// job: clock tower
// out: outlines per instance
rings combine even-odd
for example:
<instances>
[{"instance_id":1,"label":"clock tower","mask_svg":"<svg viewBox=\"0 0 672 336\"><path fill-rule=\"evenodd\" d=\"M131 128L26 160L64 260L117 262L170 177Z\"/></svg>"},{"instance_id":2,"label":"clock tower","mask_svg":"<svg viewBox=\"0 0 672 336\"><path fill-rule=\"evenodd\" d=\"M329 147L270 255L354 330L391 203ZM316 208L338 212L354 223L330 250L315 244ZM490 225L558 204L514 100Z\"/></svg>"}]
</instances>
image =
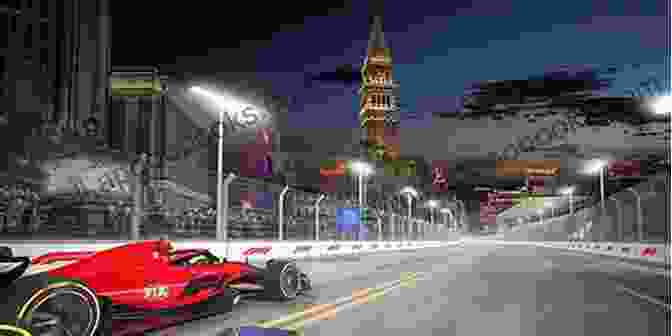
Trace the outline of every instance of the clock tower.
<instances>
[{"instance_id":1,"label":"clock tower","mask_svg":"<svg viewBox=\"0 0 672 336\"><path fill-rule=\"evenodd\" d=\"M360 128L362 132L362 142L369 157L375 160L396 160L399 155L399 112L398 91L399 83L392 78L392 61L390 49L386 45L382 25L382 15L373 15L370 20L370 36L366 56L361 70L362 80L362 85L359 91L360 100L359 113Z\"/></svg>"}]
</instances>

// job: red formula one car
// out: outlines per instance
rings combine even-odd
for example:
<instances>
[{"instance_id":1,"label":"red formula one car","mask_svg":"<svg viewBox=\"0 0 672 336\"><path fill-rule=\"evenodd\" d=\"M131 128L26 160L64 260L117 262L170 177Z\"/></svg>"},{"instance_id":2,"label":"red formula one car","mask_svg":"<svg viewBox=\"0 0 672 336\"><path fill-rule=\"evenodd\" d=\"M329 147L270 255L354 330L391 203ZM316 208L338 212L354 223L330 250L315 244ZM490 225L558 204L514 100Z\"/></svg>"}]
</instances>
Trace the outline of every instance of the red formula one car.
<instances>
[{"instance_id":1,"label":"red formula one car","mask_svg":"<svg viewBox=\"0 0 672 336\"><path fill-rule=\"evenodd\" d=\"M279 300L291 300L311 288L309 279L292 260L265 260L259 267L247 262L235 262L220 258L205 249L174 250L172 242L164 240L154 240L128 244L98 252L71 252L51 253L30 260L26 257L13 257L10 248L0 248L0 320L0 324L8 324L28 330L35 336L61 336L125 335L138 333L209 315L230 312L240 299L250 295Z\"/></svg>"}]
</instances>

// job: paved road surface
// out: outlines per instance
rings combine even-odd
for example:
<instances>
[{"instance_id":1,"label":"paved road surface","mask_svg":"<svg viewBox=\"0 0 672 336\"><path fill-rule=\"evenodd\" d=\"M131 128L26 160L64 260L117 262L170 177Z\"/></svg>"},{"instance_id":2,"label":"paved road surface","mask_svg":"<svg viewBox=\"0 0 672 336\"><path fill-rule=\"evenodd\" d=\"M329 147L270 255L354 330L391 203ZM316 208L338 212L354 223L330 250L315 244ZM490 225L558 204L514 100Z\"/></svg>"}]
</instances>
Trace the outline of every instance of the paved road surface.
<instances>
[{"instance_id":1,"label":"paved road surface","mask_svg":"<svg viewBox=\"0 0 672 336\"><path fill-rule=\"evenodd\" d=\"M216 335L223 329L262 320L273 320L318 304L329 304L367 288L388 284L384 291L362 296L317 315L280 326L303 331L304 335L390 335L496 335L500 336L539 335L551 336L556 335L669 335L670 281L666 271L652 269L645 266L633 266L616 260L567 251L536 247L480 245L470 245L465 247L433 248L411 253L400 253L318 262L304 263L304 267L313 273L315 287L314 298L302 298L298 305L248 301L230 316L220 316L183 325L154 335ZM418 277L398 283L392 281L407 278L413 273Z\"/></svg>"}]
</instances>

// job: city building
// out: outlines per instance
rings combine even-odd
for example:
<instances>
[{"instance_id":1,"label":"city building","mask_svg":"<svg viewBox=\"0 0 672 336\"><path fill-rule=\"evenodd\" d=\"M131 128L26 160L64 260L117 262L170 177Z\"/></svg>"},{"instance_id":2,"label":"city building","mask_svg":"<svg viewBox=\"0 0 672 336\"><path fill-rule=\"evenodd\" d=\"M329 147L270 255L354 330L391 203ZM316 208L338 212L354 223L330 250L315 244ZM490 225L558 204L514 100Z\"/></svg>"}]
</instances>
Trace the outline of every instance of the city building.
<instances>
[{"instance_id":1,"label":"city building","mask_svg":"<svg viewBox=\"0 0 672 336\"><path fill-rule=\"evenodd\" d=\"M35 0L31 1L7 1L0 5L0 22L3 26L0 51L0 152L4 153L0 159L0 188L2 192L0 196L0 231L33 231L45 212L38 213L38 197L27 197L53 188L52 172L40 167L50 156L66 156L89 143L98 144L102 140L97 127L105 121L108 91L108 76L110 68L110 30L109 1L101 0L80 1L68 0L58 1ZM49 146L71 142L72 146Z\"/></svg>"},{"instance_id":2,"label":"city building","mask_svg":"<svg viewBox=\"0 0 672 336\"><path fill-rule=\"evenodd\" d=\"M83 131L85 120L93 117L103 123L108 92L108 75L110 68L110 33L109 0L76 1L72 0L53 1L43 0L27 1L10 1L0 5L0 21L7 29L2 30L6 37L1 39L4 43L0 48L0 73L2 80L0 95L0 118L7 123L17 125L27 122L41 124L45 122L66 129Z\"/></svg>"}]
</instances>

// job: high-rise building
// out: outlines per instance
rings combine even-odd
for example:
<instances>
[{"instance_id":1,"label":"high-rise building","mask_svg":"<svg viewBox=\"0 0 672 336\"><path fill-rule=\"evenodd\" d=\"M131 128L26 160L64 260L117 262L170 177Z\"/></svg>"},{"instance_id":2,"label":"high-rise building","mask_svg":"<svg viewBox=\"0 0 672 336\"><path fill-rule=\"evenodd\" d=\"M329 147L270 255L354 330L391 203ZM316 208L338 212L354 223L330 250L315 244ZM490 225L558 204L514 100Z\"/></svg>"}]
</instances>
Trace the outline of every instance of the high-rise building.
<instances>
[{"instance_id":1,"label":"high-rise building","mask_svg":"<svg viewBox=\"0 0 672 336\"><path fill-rule=\"evenodd\" d=\"M393 79L391 51L386 45L382 25L382 17L374 14L371 18L371 26L366 58L361 69L362 77L362 85L360 89L360 105L359 118L363 141L366 145L368 153L378 159L397 159L399 155L399 134L398 130L400 120L398 104L398 91L399 83Z\"/></svg>"},{"instance_id":2,"label":"high-rise building","mask_svg":"<svg viewBox=\"0 0 672 336\"><path fill-rule=\"evenodd\" d=\"M0 38L0 74L2 81L0 85L0 120L15 125L29 121L39 125L45 122L80 131L85 127L85 121L95 118L99 124L103 123L108 92L108 77L110 66L110 24L108 0L16 0L0 3L0 25L7 28L0 31L7 36Z\"/></svg>"}]
</instances>

